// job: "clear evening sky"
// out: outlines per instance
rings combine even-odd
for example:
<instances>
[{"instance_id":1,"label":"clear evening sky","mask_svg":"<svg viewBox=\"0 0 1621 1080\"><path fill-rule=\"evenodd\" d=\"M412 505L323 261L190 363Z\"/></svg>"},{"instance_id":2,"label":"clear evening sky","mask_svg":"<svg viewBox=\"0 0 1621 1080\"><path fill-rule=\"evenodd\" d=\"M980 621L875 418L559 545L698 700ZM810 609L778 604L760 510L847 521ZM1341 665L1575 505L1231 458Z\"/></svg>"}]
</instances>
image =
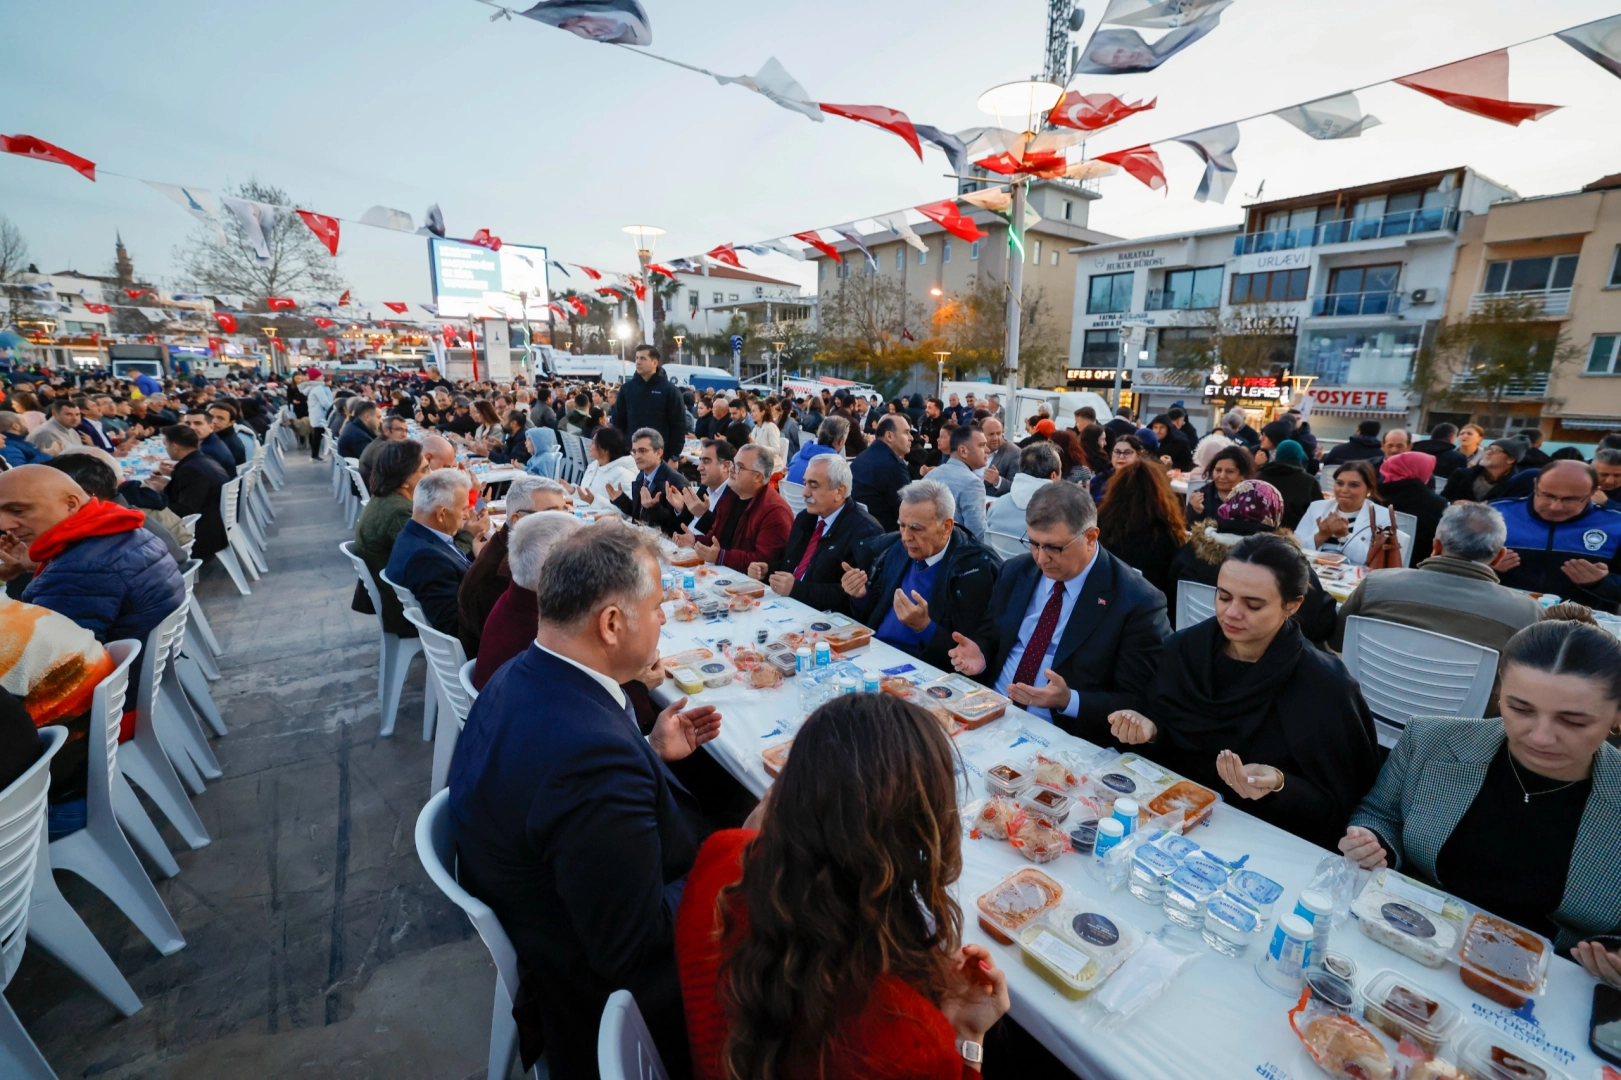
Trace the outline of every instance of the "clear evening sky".
<instances>
[{"instance_id":1,"label":"clear evening sky","mask_svg":"<svg viewBox=\"0 0 1621 1080\"><path fill-rule=\"evenodd\" d=\"M486 228L509 241L547 245L562 260L628 270L635 259L621 225L642 221L669 229L657 254L671 257L835 223L951 195L944 157L928 148L921 164L896 136L835 117L817 125L745 90L521 19L490 24L490 9L470 0L401 0L393 4L290 0L272 6L159 0L140 4L31 4L6 0L6 58L0 66L0 132L33 134L93 159L105 170L214 190L253 176L283 187L305 207L354 219L375 203L421 214L438 201L454 236ZM1511 97L1567 107L1517 129L1455 111L1406 88L1385 85L1360 96L1384 124L1358 140L1316 143L1273 117L1244 125L1237 180L1226 206L1192 202L1202 165L1181 146L1162 146L1170 194L1152 193L1124 174L1106 180L1091 226L1132 237L1230 223L1264 178L1267 199L1467 163L1525 195L1571 190L1621 167L1621 82L1555 39L1512 51ZM1439 64L1621 11L1621 0L1236 0L1215 32L1149 75L1079 78L1076 89L1159 99L1160 106L1092 139L1093 154L1155 140ZM948 131L990 122L975 106L983 89L1040 71L1046 6L1039 0L880 2L869 0L647 0L657 52L723 73L752 73L774 54L817 101L887 105ZM0 210L23 230L40 270L104 271L120 229L140 272L174 286L172 252L193 222L154 190L112 175L92 184L63 168L0 155ZM356 293L370 301L430 299L424 240L346 223L339 260ZM747 266L807 280L799 263L744 257ZM1089 29L1106 0L1089 0Z\"/></svg>"}]
</instances>

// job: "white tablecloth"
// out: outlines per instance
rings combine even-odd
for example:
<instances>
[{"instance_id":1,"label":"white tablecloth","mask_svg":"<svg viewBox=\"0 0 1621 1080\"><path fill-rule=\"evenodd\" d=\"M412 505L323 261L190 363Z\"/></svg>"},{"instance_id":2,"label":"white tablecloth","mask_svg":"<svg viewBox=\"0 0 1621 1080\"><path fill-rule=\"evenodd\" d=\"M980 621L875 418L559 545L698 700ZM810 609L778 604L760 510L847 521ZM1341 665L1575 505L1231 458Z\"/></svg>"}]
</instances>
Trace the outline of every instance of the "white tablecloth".
<instances>
[{"instance_id":1,"label":"white tablecloth","mask_svg":"<svg viewBox=\"0 0 1621 1080\"><path fill-rule=\"evenodd\" d=\"M964 869L956 894L964 913L964 940L985 944L1008 973L1013 1017L1081 1076L1133 1080L1259 1077L1276 1080L1322 1076L1287 1024L1292 1001L1261 982L1252 966L1271 929L1241 958L1227 958L1199 945L1202 952L1161 997L1114 1031L1086 1026L1084 1003L1067 1000L1024 964L1018 947L997 944L978 927L975 899L1006 874L1032 865L1004 841L964 839ZM1351 920L1334 932L1331 948L1356 960L1359 986L1380 969L1391 968L1461 1008L1467 1022L1512 1035L1577 1080L1585 1080L1601 1064L1586 1046L1592 981L1575 963L1555 958L1546 995L1533 1000L1529 1018L1506 1010L1462 985L1454 968L1428 969L1364 937ZM759 752L792 736L802 718L795 679L762 692L737 684L692 695L691 704L716 704L724 715L720 734L707 748L738 780L758 795L770 785ZM1249 867L1278 881L1287 890L1277 908L1286 913L1327 852L1223 803L1207 826L1193 830L1192 840L1228 855L1250 854ZM983 770L1003 758L1027 756L1046 742L1060 748L1093 748L1014 707L1001 720L956 737L968 774L967 799L984 798ZM757 630L797 628L816 613L803 605L768 593L764 607L712 623L668 621L662 632L661 652L669 654L722 639L753 644ZM1088 875L1083 857L1067 854L1040 868L1064 886L1067 898L1085 896L1124 916L1146 933L1167 925L1161 909L1135 900L1124 887L1113 893ZM910 663L925 677L932 669L875 639L869 650L850 659L870 672ZM1182 941L1201 942L1197 934L1171 929ZM669 700L680 694L669 681L659 696Z\"/></svg>"}]
</instances>

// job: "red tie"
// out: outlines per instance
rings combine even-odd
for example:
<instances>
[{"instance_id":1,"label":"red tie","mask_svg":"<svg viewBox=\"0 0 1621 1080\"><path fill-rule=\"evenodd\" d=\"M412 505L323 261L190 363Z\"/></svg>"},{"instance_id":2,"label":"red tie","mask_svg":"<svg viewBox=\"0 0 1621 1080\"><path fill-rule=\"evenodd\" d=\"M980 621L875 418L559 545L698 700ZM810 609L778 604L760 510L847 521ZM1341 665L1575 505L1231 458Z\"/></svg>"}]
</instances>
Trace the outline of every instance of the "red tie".
<instances>
[{"instance_id":1,"label":"red tie","mask_svg":"<svg viewBox=\"0 0 1621 1080\"><path fill-rule=\"evenodd\" d=\"M794 571L793 576L796 581L802 580L817 550L825 529L825 519L818 519L806 549Z\"/></svg>"},{"instance_id":2,"label":"red tie","mask_svg":"<svg viewBox=\"0 0 1621 1080\"><path fill-rule=\"evenodd\" d=\"M1044 658L1060 619L1065 592L1065 583L1059 582L1054 585L1052 593L1041 614L1016 670L1013 682L1033 686L1035 678L1042 672Z\"/></svg>"}]
</instances>

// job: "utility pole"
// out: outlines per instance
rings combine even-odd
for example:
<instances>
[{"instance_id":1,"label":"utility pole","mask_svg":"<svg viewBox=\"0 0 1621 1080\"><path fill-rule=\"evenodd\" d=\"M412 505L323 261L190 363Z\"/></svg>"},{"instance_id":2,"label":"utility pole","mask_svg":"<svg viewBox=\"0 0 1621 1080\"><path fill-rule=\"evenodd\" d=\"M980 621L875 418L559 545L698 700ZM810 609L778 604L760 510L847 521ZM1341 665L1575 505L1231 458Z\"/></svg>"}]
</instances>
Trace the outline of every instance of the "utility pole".
<instances>
[{"instance_id":1,"label":"utility pole","mask_svg":"<svg viewBox=\"0 0 1621 1080\"><path fill-rule=\"evenodd\" d=\"M1020 335L1022 314L1022 283L1024 259L1023 234L1027 183L1022 179L1012 184L1012 198L1007 255L1009 261L1007 284L1005 365L1008 373L1008 413L1004 424L1011 430L1017 430L1010 425L1017 423L1018 411L1017 401Z\"/></svg>"}]
</instances>

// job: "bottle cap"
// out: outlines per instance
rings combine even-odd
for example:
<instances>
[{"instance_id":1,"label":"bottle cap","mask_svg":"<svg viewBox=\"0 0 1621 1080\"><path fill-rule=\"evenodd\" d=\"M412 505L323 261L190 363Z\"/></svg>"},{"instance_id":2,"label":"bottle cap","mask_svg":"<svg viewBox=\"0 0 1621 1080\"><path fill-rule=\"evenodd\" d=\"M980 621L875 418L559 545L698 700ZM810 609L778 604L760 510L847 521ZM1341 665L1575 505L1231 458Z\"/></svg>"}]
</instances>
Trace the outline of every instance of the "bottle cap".
<instances>
[{"instance_id":1,"label":"bottle cap","mask_svg":"<svg viewBox=\"0 0 1621 1080\"><path fill-rule=\"evenodd\" d=\"M1308 942L1313 936L1312 926L1303 917L1292 914L1281 916L1278 926L1286 936Z\"/></svg>"},{"instance_id":2,"label":"bottle cap","mask_svg":"<svg viewBox=\"0 0 1621 1080\"><path fill-rule=\"evenodd\" d=\"M1128 798L1119 798L1114 803L1113 815L1117 818L1137 818L1139 811L1139 806L1135 800Z\"/></svg>"},{"instance_id":3,"label":"bottle cap","mask_svg":"<svg viewBox=\"0 0 1621 1080\"><path fill-rule=\"evenodd\" d=\"M1097 831L1100 836L1124 837L1124 825L1116 818L1107 818L1098 822Z\"/></svg>"}]
</instances>

